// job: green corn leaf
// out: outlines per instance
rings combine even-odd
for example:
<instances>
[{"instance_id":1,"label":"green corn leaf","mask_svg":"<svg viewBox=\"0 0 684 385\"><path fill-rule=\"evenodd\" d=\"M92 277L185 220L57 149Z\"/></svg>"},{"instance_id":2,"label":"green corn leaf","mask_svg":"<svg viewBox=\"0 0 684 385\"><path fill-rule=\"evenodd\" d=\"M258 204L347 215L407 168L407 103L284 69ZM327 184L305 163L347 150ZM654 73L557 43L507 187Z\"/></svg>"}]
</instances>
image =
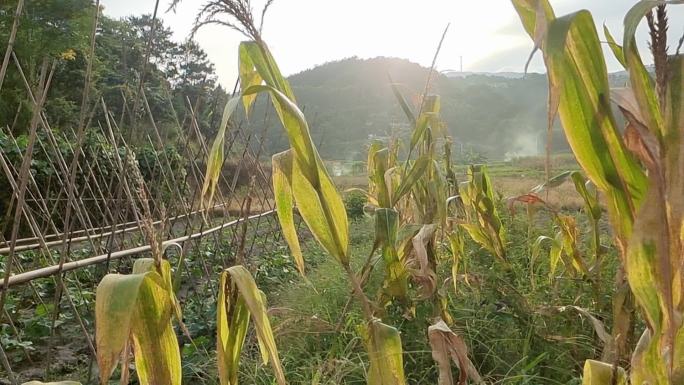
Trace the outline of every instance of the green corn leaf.
<instances>
[{"instance_id":1,"label":"green corn leaf","mask_svg":"<svg viewBox=\"0 0 684 385\"><path fill-rule=\"evenodd\" d=\"M294 199L292 189L292 164L293 160L292 151L289 150L284 152L277 154L272 157L272 177L276 207L281 228L284 237L289 246L299 272L304 276L305 268L304 260L299 241L294 220Z\"/></svg>"},{"instance_id":2,"label":"green corn leaf","mask_svg":"<svg viewBox=\"0 0 684 385\"><path fill-rule=\"evenodd\" d=\"M619 366L617 369L611 364L593 360L586 360L583 371L583 378L582 385L627 385L627 376L625 370ZM617 376L617 379L612 378L615 372Z\"/></svg>"},{"instance_id":3,"label":"green corn leaf","mask_svg":"<svg viewBox=\"0 0 684 385\"><path fill-rule=\"evenodd\" d=\"M551 247L549 253L549 261L550 265L549 270L549 280L553 281L559 264L562 259L563 247L562 236L559 232L554 239L554 242L551 243Z\"/></svg>"},{"instance_id":4,"label":"green corn leaf","mask_svg":"<svg viewBox=\"0 0 684 385\"><path fill-rule=\"evenodd\" d=\"M637 302L644 311L647 323L653 330L660 329L673 315L672 291L671 282L672 268L670 264L669 249L660 242L661 236L668 231L664 217L665 209L663 199L657 192L657 187L653 186L650 190L636 223L634 232L630 240L626 255L625 268L629 272L628 280Z\"/></svg>"},{"instance_id":5,"label":"green corn leaf","mask_svg":"<svg viewBox=\"0 0 684 385\"><path fill-rule=\"evenodd\" d=\"M401 340L398 330L390 326L384 324L377 320L373 320L369 325L364 324L359 327L359 331L366 347L369 356L370 366L368 372L367 385L406 385L403 366L403 362Z\"/></svg>"},{"instance_id":6,"label":"green corn leaf","mask_svg":"<svg viewBox=\"0 0 684 385\"><path fill-rule=\"evenodd\" d=\"M666 362L663 358L663 353L659 348L658 340L663 336L661 331L654 332L647 328L643 333L636 346L632 356L630 372L630 383L635 384L651 384L664 385L677 384L681 383L682 378L681 369L681 360L676 360L673 366L676 376L674 379L669 377ZM676 341L681 347L681 331L676 337Z\"/></svg>"},{"instance_id":7,"label":"green corn leaf","mask_svg":"<svg viewBox=\"0 0 684 385\"><path fill-rule=\"evenodd\" d=\"M455 291L458 291L457 281L458 283L459 266L462 262L465 266L465 248L463 236L461 231L453 231L448 234L450 250L451 251L452 259L451 276ZM466 274L466 284L467 282L467 272Z\"/></svg>"},{"instance_id":8,"label":"green corn leaf","mask_svg":"<svg viewBox=\"0 0 684 385\"><path fill-rule=\"evenodd\" d=\"M216 137L212 145L208 158L206 171L201 194L203 207L209 207L213 199L224 161L224 145L226 132L229 120L240 101L240 97L232 97L226 104L223 113L220 127Z\"/></svg>"},{"instance_id":9,"label":"green corn leaf","mask_svg":"<svg viewBox=\"0 0 684 385\"><path fill-rule=\"evenodd\" d=\"M531 266L530 271L533 271L533 267L538 259L541 252L542 245L547 242L553 245L555 243L555 239L547 236L538 236L533 244L531 249L530 264Z\"/></svg>"},{"instance_id":10,"label":"green corn leaf","mask_svg":"<svg viewBox=\"0 0 684 385\"><path fill-rule=\"evenodd\" d=\"M644 173L634 158L626 152L617 129L610 105L607 73L593 19L587 10L556 19L551 23L545 51L551 84L559 91L559 114L569 142L578 161L589 177L599 188L608 194L612 214L617 217L618 231L623 238L630 234L635 210L643 196L646 188L646 179Z\"/></svg>"},{"instance_id":11,"label":"green corn leaf","mask_svg":"<svg viewBox=\"0 0 684 385\"><path fill-rule=\"evenodd\" d=\"M399 103L402 109L410 123L415 126L416 122L415 114L412 109L409 105L401 92L399 88L399 84L391 82L391 87L395 97Z\"/></svg>"},{"instance_id":12,"label":"green corn leaf","mask_svg":"<svg viewBox=\"0 0 684 385\"><path fill-rule=\"evenodd\" d=\"M267 85L280 91L295 103L295 97L288 82L282 75L277 64L273 58L267 46L263 41L258 43L254 41L241 42L241 48L245 53L251 59L251 63L246 63L247 65L251 64L253 68ZM243 95L249 86L242 87Z\"/></svg>"},{"instance_id":13,"label":"green corn leaf","mask_svg":"<svg viewBox=\"0 0 684 385\"><path fill-rule=\"evenodd\" d=\"M408 193L419 180L424 177L424 174L429 166L435 161L426 156L422 156L415 161L406 175L401 181L400 185L397 188L391 195L391 206L394 206L404 195Z\"/></svg>"},{"instance_id":14,"label":"green corn leaf","mask_svg":"<svg viewBox=\"0 0 684 385\"><path fill-rule=\"evenodd\" d=\"M378 208L375 212L375 244L381 248L386 273L384 277L383 289L386 294L394 298L406 299L408 295L408 282L409 274L403 262L400 258L397 248L397 244L399 219L399 215L396 210L385 208Z\"/></svg>"},{"instance_id":15,"label":"green corn leaf","mask_svg":"<svg viewBox=\"0 0 684 385\"><path fill-rule=\"evenodd\" d=\"M575 188L582 198L585 204L585 208L587 209L588 213L592 219L598 221L601 217L602 211L598 199L596 192L590 192L588 185L590 183L580 172L574 171L571 175Z\"/></svg>"},{"instance_id":16,"label":"green corn leaf","mask_svg":"<svg viewBox=\"0 0 684 385\"><path fill-rule=\"evenodd\" d=\"M379 206L388 208L392 206L390 199L389 192L392 185L388 185L385 177L388 170L389 159L390 159L389 149L383 147L382 149L379 144L376 146L372 146L369 152L370 182L373 188L372 191L375 192Z\"/></svg>"},{"instance_id":17,"label":"green corn leaf","mask_svg":"<svg viewBox=\"0 0 684 385\"><path fill-rule=\"evenodd\" d=\"M479 225L465 223L459 224L469 235L472 239L482 247L496 256L496 251L492 241L489 237Z\"/></svg>"},{"instance_id":18,"label":"green corn leaf","mask_svg":"<svg viewBox=\"0 0 684 385\"><path fill-rule=\"evenodd\" d=\"M684 54L670 56L669 61L669 81L667 91L667 97L665 107L666 140L676 139L679 135L678 131L684 126ZM684 180L681 176L679 180ZM681 137L677 140L681 141ZM675 168L673 164L671 168Z\"/></svg>"},{"instance_id":19,"label":"green corn leaf","mask_svg":"<svg viewBox=\"0 0 684 385\"><path fill-rule=\"evenodd\" d=\"M409 153L412 153L414 149L420 141L424 139L429 129L435 130L439 128L440 125L439 114L441 104L439 95L430 95L425 98L422 111L415 123L415 127L413 131L410 144Z\"/></svg>"},{"instance_id":20,"label":"green corn leaf","mask_svg":"<svg viewBox=\"0 0 684 385\"><path fill-rule=\"evenodd\" d=\"M535 40L537 33L540 29L537 22L544 23L555 18L552 7L547 0L511 0L522 22L523 26L530 37ZM545 16L545 20L538 20L539 12L540 8Z\"/></svg>"},{"instance_id":21,"label":"green corn leaf","mask_svg":"<svg viewBox=\"0 0 684 385\"><path fill-rule=\"evenodd\" d=\"M221 290L225 292L221 298L222 302L218 310L226 312L222 315L218 314L216 319L219 323L217 329L220 353L221 360L218 365L226 365L219 372L226 374L221 377L221 385L235 385L235 382L231 382L230 373L237 370L234 365L237 360L243 344L246 325L245 318L250 315L254 323L262 355L265 361L269 362L274 372L278 385L285 385L286 382L275 340L267 313L264 294L259 290L251 274L242 266L237 265L225 270L221 279L222 284Z\"/></svg>"},{"instance_id":22,"label":"green corn leaf","mask_svg":"<svg viewBox=\"0 0 684 385\"><path fill-rule=\"evenodd\" d=\"M615 39L606 25L604 25L604 35L609 46L615 57L618 61L623 67L623 68L627 68L627 65L624 54L623 47L618 44Z\"/></svg>"},{"instance_id":23,"label":"green corn leaf","mask_svg":"<svg viewBox=\"0 0 684 385\"><path fill-rule=\"evenodd\" d=\"M534 193L539 193L546 189L554 188L558 187L567 181L570 177L572 172L570 171L566 171L549 179L548 181L537 186L536 186L530 191Z\"/></svg>"}]
</instances>

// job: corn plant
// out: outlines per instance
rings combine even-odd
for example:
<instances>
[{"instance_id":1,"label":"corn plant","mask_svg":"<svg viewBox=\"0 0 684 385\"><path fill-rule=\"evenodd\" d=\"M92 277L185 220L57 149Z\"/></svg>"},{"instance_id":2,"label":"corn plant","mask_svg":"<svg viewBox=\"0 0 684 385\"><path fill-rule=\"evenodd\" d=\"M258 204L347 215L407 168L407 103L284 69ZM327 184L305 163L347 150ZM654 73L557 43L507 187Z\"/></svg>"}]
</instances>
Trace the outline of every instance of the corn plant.
<instances>
[{"instance_id":1,"label":"corn plant","mask_svg":"<svg viewBox=\"0 0 684 385\"><path fill-rule=\"evenodd\" d=\"M220 385L237 385L240 356L249 324L250 314L254 323L264 364L270 363L279 385L287 384L280 361L279 354L267 314L265 295L257 287L252 276L247 269L239 265L226 269L221 275L217 307L217 356Z\"/></svg>"},{"instance_id":2,"label":"corn plant","mask_svg":"<svg viewBox=\"0 0 684 385\"><path fill-rule=\"evenodd\" d=\"M223 119L226 123L241 101L247 116L258 93L267 94L289 139L290 149L273 157L273 184L279 221L301 274L306 272L294 221L294 207L321 246L338 261L346 272L353 290L361 304L367 323L361 326L371 362L370 384L391 385L404 381L400 336L396 329L382 323L374 317L373 305L364 293L359 279L350 265L348 222L344 204L313 143L305 117L297 106L295 96L288 82L282 75L267 45L261 38L260 29L255 27L249 0L209 2L204 9L211 23L216 13L226 13L235 19L235 23L230 25L244 34L249 40L241 43L239 49L240 93L227 103ZM208 164L205 197L211 199L223 161L223 130L215 140ZM225 328L225 337L239 342L240 336L231 336L231 328ZM225 355L233 366L239 354ZM231 321L239 322L239 312L230 316ZM278 361L275 352L269 350L272 362ZM281 374L276 368L276 376L281 382ZM231 272L231 278L239 281ZM384 359L391 356L393 360Z\"/></svg>"},{"instance_id":3,"label":"corn plant","mask_svg":"<svg viewBox=\"0 0 684 385\"><path fill-rule=\"evenodd\" d=\"M605 252L605 248L601 244L601 236L599 222L602 218L603 210L599 202L598 191L591 181L586 178L580 171L569 171L560 174L552 178L548 181L532 189L531 192L537 194L547 189L560 186L569 179L572 181L576 191L583 201L584 209L591 231L591 252L593 256L592 266L588 269L595 274L600 274L601 257Z\"/></svg>"},{"instance_id":4,"label":"corn plant","mask_svg":"<svg viewBox=\"0 0 684 385\"><path fill-rule=\"evenodd\" d=\"M598 34L591 14L587 10L556 18L547 0L512 0L525 29L542 51L549 76L551 118L557 112L575 156L589 178L605 196L621 259L629 286L648 326L637 344L631 359L630 382L634 384L674 384L684 382L684 354L681 340L684 329L682 309L683 288L681 263L684 219L684 201L681 196L684 186L682 140L684 121L682 92L684 61L682 54L668 55L666 5L682 1L639 1L626 15L622 47L606 32L606 37L614 54L629 73L630 88L611 92ZM607 384L626 383L626 376L621 376L613 363L599 364L587 360L584 384ZM644 65L636 45L635 33L638 24L646 16L649 22L656 71L654 79ZM611 94L626 119L624 134L620 135L610 102ZM620 314L613 314L617 325Z\"/></svg>"},{"instance_id":5,"label":"corn plant","mask_svg":"<svg viewBox=\"0 0 684 385\"><path fill-rule=\"evenodd\" d=\"M460 188L460 197L465 208L466 218L460 225L469 235L478 244L507 265L505 229L502 222L495 204L494 191L485 165L473 165L468 168L468 180Z\"/></svg>"}]
</instances>

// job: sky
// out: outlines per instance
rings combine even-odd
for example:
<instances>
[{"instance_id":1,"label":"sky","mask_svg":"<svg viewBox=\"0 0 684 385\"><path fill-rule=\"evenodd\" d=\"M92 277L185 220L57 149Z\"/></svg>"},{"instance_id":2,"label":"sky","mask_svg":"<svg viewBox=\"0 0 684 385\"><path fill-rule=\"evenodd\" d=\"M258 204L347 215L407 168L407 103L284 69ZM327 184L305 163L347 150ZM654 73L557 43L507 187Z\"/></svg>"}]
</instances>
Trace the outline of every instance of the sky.
<instances>
[{"instance_id":1,"label":"sky","mask_svg":"<svg viewBox=\"0 0 684 385\"><path fill-rule=\"evenodd\" d=\"M369 58L379 56L400 57L429 67L445 25L450 24L437 64L439 70L459 70L462 61L464 71L485 72L522 72L533 43L525 33L509 0L276 0L269 10L264 23L263 37L271 49L284 74L290 75L327 62L354 56ZM231 89L237 75L237 46L243 38L239 33L225 27L207 25L196 34L195 39L206 52L216 67L219 82ZM635 1L625 0L550 0L558 16L582 9L590 9L599 28L606 24L619 41L623 31L622 22L624 15ZM188 36L198 9L204 4L204 0L183 0L175 12L166 12L170 0L160 0L159 15L174 32L174 39L184 41ZM156 0L101 0L106 15L116 18L153 12ZM670 45L675 46L684 29L684 6L672 6L670 10ZM543 63L538 56L531 64L530 72L544 72ZM645 21L640 28L639 42L643 53L646 49ZM609 70L616 71L621 69L611 55L607 55ZM255 9L259 14L264 0L252 0Z\"/></svg>"}]
</instances>

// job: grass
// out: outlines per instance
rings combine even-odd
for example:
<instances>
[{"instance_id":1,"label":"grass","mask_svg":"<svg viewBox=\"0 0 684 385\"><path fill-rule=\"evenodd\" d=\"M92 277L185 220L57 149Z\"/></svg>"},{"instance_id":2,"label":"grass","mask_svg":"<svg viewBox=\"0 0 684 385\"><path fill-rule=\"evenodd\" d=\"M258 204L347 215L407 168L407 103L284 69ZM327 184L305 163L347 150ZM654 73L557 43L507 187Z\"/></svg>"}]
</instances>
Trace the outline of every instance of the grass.
<instances>
[{"instance_id":1,"label":"grass","mask_svg":"<svg viewBox=\"0 0 684 385\"><path fill-rule=\"evenodd\" d=\"M524 213L512 217L502 208L509 231L509 253L517 279L511 283L530 303L533 310L528 320L519 319L505 298L501 297L498 286L505 282L507 275L490 255L471 242L467 244L469 285L458 281L456 291L451 283L444 286L444 291L449 298L449 310L456 322L456 332L464 337L471 349L473 361L489 382L497 384L578 384L584 359L600 356L601 345L588 321L571 312L558 313L557 305L573 305L594 309L601 320L609 321L612 285L602 285L599 305L591 295L592 285L563 271L553 283L548 279L548 263L542 261L532 277L529 273L528 220ZM355 328L364 318L353 300L348 313L341 312L351 295L344 275L337 263L318 249L313 242L309 242L310 249L304 256L317 265L308 274L309 283L299 280L281 286L269 294L277 339L289 381L294 384L363 384L367 360ZM391 306L386 309L386 320L401 330L407 381L412 384L435 384L438 378L425 333L431 317L431 305L418 302L416 306L416 316L410 320ZM372 243L373 223L368 217L353 223L351 228L354 265L358 268L365 258ZM268 369L258 364L258 356L243 361L242 375L245 383L269 383L271 377ZM534 220L532 236L550 233L551 222L540 212ZM382 266L378 267L365 291L373 297L381 280ZM613 277L616 265L612 262L605 266L604 277ZM608 260L615 261L615 250L611 250ZM580 219L580 226L586 227L581 215L577 214Z\"/></svg>"}]
</instances>

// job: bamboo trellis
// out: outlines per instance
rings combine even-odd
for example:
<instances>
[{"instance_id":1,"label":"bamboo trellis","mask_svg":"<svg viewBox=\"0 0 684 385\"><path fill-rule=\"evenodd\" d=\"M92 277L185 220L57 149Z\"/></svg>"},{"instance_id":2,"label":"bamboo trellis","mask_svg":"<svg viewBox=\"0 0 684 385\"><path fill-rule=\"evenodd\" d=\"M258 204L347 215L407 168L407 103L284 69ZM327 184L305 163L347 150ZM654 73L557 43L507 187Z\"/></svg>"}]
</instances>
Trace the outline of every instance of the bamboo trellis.
<instances>
[{"instance_id":1,"label":"bamboo trellis","mask_svg":"<svg viewBox=\"0 0 684 385\"><path fill-rule=\"evenodd\" d=\"M145 167L153 173L144 178L125 129L121 127L122 117L115 117L105 102L90 86L98 15L94 19L79 125L66 131L55 131L43 107L57 66L47 58L43 63L38 84L30 84L18 57L13 50L18 23L14 23L0 71L0 88L9 67L22 77L27 98L32 104L32 117L26 146L20 146L12 127L0 127L0 131L18 157L0 151L0 177L11 187L9 204L1 215L0 254L3 270L0 277L0 383L18 384L25 379L20 369L29 367L34 375L38 366L43 380L54 379L55 350L65 338L74 336L88 358L82 381L89 383L93 377L94 347L93 302L86 300L103 274L130 269L131 259L151 251L144 226L151 226L164 246L178 245L180 250L165 255L176 264L181 254L193 260L207 276L237 261L243 262L258 254L267 254L282 245L279 228L275 218L270 175L261 162L271 154L264 154L264 142L270 122L268 113L258 123L234 122L225 143L226 161L232 162L233 170L222 174L213 206L207 209L200 208L200 195L208 149L195 114L197 102L186 98L184 111L175 111L167 89L168 107L176 122L178 137L173 143L164 140L145 94L144 68L133 100L126 100L123 94L120 102L133 127L144 123L147 128L142 139L155 150ZM17 323L21 314L40 311L49 321L48 334L31 340ZM86 157L85 137L92 134L97 135L111 151L91 158ZM32 160L47 159L48 181L41 183L32 172ZM182 168L175 167L164 150L167 145L175 146L183 161ZM18 0L16 15L26 12L24 1ZM221 253L210 260L203 254L208 249ZM206 280L207 290L216 293L210 280ZM240 178L249 174L248 183ZM12 347L4 341L14 341Z\"/></svg>"}]
</instances>

